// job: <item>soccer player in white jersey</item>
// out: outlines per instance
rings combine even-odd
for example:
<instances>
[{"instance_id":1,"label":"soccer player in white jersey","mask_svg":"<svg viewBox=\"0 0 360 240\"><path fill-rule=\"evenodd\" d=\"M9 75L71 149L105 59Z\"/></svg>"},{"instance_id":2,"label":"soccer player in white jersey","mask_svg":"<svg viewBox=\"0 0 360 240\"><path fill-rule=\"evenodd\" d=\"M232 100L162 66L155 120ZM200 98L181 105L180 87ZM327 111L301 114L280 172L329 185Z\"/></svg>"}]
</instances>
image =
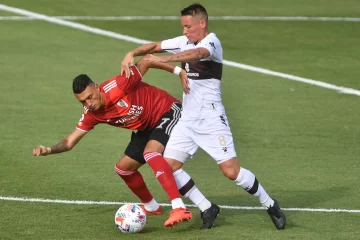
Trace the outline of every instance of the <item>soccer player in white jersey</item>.
<instances>
[{"instance_id":1,"label":"soccer player in white jersey","mask_svg":"<svg viewBox=\"0 0 360 240\"><path fill-rule=\"evenodd\" d=\"M220 210L218 206L208 201L196 187L190 176L181 168L187 159L193 156L200 147L210 155L217 163L224 175L249 193L257 197L262 205L266 208L271 219L277 229L285 229L286 217L279 207L279 202L269 196L252 172L240 166L234 146L233 139L222 102L220 88L222 73L222 46L216 35L208 31L208 15L205 8L199 4L192 4L181 11L181 23L183 27L183 36L158 42L143 45L128 53L122 61L121 72L128 74L128 66L133 65L135 56L167 51L173 53L172 55L160 56L148 55L145 60L156 62L181 62L182 69L186 69L189 83L183 83L184 90L183 97L183 107L180 120L173 130L164 153L165 158L173 169L175 178L182 195L189 198L200 208L203 221L202 229L211 228L216 217ZM181 69L174 69L174 74Z\"/></svg>"}]
</instances>

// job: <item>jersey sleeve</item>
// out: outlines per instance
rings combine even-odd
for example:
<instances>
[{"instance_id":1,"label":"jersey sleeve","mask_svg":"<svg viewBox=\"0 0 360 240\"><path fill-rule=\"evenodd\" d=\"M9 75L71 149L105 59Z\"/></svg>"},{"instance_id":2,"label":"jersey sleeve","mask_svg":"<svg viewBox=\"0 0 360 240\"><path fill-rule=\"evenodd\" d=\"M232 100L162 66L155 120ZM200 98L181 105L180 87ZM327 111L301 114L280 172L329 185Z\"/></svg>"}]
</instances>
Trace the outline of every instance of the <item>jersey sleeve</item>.
<instances>
[{"instance_id":1,"label":"jersey sleeve","mask_svg":"<svg viewBox=\"0 0 360 240\"><path fill-rule=\"evenodd\" d=\"M181 47L184 42L186 43L188 41L186 37L187 36L180 36L175 38L164 40L161 42L161 46L162 50L167 51L167 52L175 54L181 52Z\"/></svg>"},{"instance_id":2,"label":"jersey sleeve","mask_svg":"<svg viewBox=\"0 0 360 240\"><path fill-rule=\"evenodd\" d=\"M220 42L217 37L212 36L202 40L197 46L196 44L196 48L205 48L209 51L210 55L208 58L214 61L218 62L222 62L222 47Z\"/></svg>"},{"instance_id":3,"label":"jersey sleeve","mask_svg":"<svg viewBox=\"0 0 360 240\"><path fill-rule=\"evenodd\" d=\"M130 69L130 76L131 77L127 78L123 75L120 75L116 77L116 82L118 87L126 94L139 82L142 80L142 76L140 72L136 66L131 66Z\"/></svg>"},{"instance_id":4,"label":"jersey sleeve","mask_svg":"<svg viewBox=\"0 0 360 240\"><path fill-rule=\"evenodd\" d=\"M211 57L212 56L213 56L215 52L216 46L215 47L215 42L210 40L213 40L211 39L205 39L208 41L203 41L196 46L198 48L206 48L209 52Z\"/></svg>"},{"instance_id":5,"label":"jersey sleeve","mask_svg":"<svg viewBox=\"0 0 360 240\"><path fill-rule=\"evenodd\" d=\"M92 119L91 115L85 112L84 112L81 117L76 127L76 129L86 132L88 132L93 129L95 125L97 125L98 122L93 118Z\"/></svg>"}]
</instances>

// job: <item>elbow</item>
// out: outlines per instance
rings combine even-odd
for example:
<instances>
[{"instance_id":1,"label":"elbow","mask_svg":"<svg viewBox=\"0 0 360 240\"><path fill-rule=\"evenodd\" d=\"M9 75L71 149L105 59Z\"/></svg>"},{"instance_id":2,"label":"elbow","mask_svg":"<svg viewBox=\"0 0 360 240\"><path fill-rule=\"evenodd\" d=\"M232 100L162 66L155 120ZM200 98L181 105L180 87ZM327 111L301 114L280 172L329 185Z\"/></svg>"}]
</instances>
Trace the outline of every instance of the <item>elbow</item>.
<instances>
[{"instance_id":1,"label":"elbow","mask_svg":"<svg viewBox=\"0 0 360 240\"><path fill-rule=\"evenodd\" d=\"M148 54L144 56L135 64L138 66L142 66L147 67L149 66L151 62L145 60L145 58L150 56L150 54Z\"/></svg>"},{"instance_id":2,"label":"elbow","mask_svg":"<svg viewBox=\"0 0 360 240\"><path fill-rule=\"evenodd\" d=\"M76 144L72 143L66 139L67 140L64 140L62 141L63 151L66 152L71 150L75 145Z\"/></svg>"}]
</instances>

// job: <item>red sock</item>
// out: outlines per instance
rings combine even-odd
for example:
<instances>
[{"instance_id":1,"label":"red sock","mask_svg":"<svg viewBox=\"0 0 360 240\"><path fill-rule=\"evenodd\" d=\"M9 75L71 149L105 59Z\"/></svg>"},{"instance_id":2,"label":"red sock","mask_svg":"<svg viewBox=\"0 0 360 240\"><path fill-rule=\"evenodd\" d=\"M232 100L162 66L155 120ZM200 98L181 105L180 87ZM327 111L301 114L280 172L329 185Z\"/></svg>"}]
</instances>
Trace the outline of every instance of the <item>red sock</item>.
<instances>
[{"instance_id":1,"label":"red sock","mask_svg":"<svg viewBox=\"0 0 360 240\"><path fill-rule=\"evenodd\" d=\"M147 162L149 165L153 170L156 177L168 195L171 201L172 200L176 198L180 198L180 194L177 187L176 182L173 175L172 169L162 156L162 154L155 152L146 152L145 154L144 152L144 157Z\"/></svg>"},{"instance_id":2,"label":"red sock","mask_svg":"<svg viewBox=\"0 0 360 240\"><path fill-rule=\"evenodd\" d=\"M123 179L132 192L139 198L142 203L146 203L150 202L153 198L153 197L148 189L140 172L136 170L137 171L131 171L121 170L116 164L115 166L115 170L119 176Z\"/></svg>"}]
</instances>

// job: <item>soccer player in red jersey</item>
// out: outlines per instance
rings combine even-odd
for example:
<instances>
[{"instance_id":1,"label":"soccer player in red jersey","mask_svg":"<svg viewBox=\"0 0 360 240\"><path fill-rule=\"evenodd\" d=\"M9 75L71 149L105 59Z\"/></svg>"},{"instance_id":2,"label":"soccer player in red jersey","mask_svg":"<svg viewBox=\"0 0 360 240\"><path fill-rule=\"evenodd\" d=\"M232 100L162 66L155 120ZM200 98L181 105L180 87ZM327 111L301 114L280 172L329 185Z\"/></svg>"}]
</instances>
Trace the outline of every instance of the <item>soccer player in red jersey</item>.
<instances>
[{"instance_id":1,"label":"soccer player in red jersey","mask_svg":"<svg viewBox=\"0 0 360 240\"><path fill-rule=\"evenodd\" d=\"M182 200L173 175L172 170L162 156L163 152L171 131L181 116L181 103L165 91L141 81L143 76L149 68L160 68L176 74L180 76L183 87L186 86L187 79L186 72L170 64L145 62L141 59L136 65L130 68L130 78L123 75L117 75L99 85L95 84L87 75L83 74L76 77L73 82L73 91L76 98L83 104L84 110L75 130L57 144L51 147L39 146L33 149L33 156L42 156L69 151L96 125L100 123L106 123L113 126L138 131L132 134L131 140L125 151L125 155L116 163L115 170L144 205L143 208L147 214L157 215L162 213L162 210L148 189L138 168L147 162L152 169L156 177L170 198L173 210L164 224L165 227L171 227L179 222L186 221L192 218L192 213L185 206Z\"/></svg>"}]
</instances>

